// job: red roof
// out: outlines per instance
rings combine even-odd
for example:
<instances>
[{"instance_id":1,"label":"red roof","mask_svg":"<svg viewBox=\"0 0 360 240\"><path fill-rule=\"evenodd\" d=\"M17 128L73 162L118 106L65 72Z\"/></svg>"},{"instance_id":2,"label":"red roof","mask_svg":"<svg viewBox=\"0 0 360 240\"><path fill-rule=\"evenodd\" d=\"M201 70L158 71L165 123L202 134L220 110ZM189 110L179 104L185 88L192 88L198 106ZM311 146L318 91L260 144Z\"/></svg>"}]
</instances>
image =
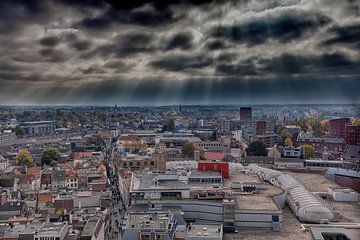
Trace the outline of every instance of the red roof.
<instances>
[{"instance_id":1,"label":"red roof","mask_svg":"<svg viewBox=\"0 0 360 240\"><path fill-rule=\"evenodd\" d=\"M68 163L66 163L63 165L63 169L67 170L71 170L72 169L72 165L71 167Z\"/></svg>"},{"instance_id":2,"label":"red roof","mask_svg":"<svg viewBox=\"0 0 360 240\"><path fill-rule=\"evenodd\" d=\"M67 171L67 179L76 179L77 177L77 172L75 170L71 169Z\"/></svg>"},{"instance_id":3,"label":"red roof","mask_svg":"<svg viewBox=\"0 0 360 240\"><path fill-rule=\"evenodd\" d=\"M220 152L205 152L204 154L204 158L207 160L223 160L226 155L228 155L228 153Z\"/></svg>"},{"instance_id":4,"label":"red roof","mask_svg":"<svg viewBox=\"0 0 360 240\"><path fill-rule=\"evenodd\" d=\"M98 167L100 172L102 172L106 171L106 168L104 164L100 164L99 167Z\"/></svg>"},{"instance_id":5,"label":"red roof","mask_svg":"<svg viewBox=\"0 0 360 240\"><path fill-rule=\"evenodd\" d=\"M92 152L75 152L74 154L74 158L75 160L87 158L91 158L92 156Z\"/></svg>"},{"instance_id":6,"label":"red roof","mask_svg":"<svg viewBox=\"0 0 360 240\"><path fill-rule=\"evenodd\" d=\"M38 202L41 203L45 203L52 202L52 195L50 194L39 194L38 197Z\"/></svg>"},{"instance_id":7,"label":"red roof","mask_svg":"<svg viewBox=\"0 0 360 240\"><path fill-rule=\"evenodd\" d=\"M34 175L40 175L41 171L41 167L28 167L27 170L27 174Z\"/></svg>"},{"instance_id":8,"label":"red roof","mask_svg":"<svg viewBox=\"0 0 360 240\"><path fill-rule=\"evenodd\" d=\"M77 163L74 169L77 170L82 168L82 166L80 162L77 162Z\"/></svg>"}]
</instances>

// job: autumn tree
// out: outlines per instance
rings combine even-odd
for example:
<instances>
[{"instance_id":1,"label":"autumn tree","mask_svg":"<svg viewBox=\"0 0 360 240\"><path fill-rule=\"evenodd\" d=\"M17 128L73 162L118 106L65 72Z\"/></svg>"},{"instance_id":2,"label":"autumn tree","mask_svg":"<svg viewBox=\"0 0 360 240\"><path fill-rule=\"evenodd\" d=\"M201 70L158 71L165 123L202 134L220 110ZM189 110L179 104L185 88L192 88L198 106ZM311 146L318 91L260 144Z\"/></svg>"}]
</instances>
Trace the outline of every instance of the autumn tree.
<instances>
[{"instance_id":1,"label":"autumn tree","mask_svg":"<svg viewBox=\"0 0 360 240\"><path fill-rule=\"evenodd\" d=\"M19 151L16 157L16 160L17 164L24 166L31 166L35 165L33 159L31 155L27 149L24 149Z\"/></svg>"},{"instance_id":2,"label":"autumn tree","mask_svg":"<svg viewBox=\"0 0 360 240\"><path fill-rule=\"evenodd\" d=\"M307 159L313 158L315 155L315 149L312 145L304 144L306 145L302 145L302 146L304 150L304 158Z\"/></svg>"},{"instance_id":3,"label":"autumn tree","mask_svg":"<svg viewBox=\"0 0 360 240\"><path fill-rule=\"evenodd\" d=\"M42 153L41 157L41 161L42 165L53 165L55 164L54 161L57 162L60 158L60 154L58 150L54 148L46 148Z\"/></svg>"},{"instance_id":4,"label":"autumn tree","mask_svg":"<svg viewBox=\"0 0 360 240\"><path fill-rule=\"evenodd\" d=\"M289 137L287 137L284 142L285 146L293 146L293 142L291 138Z\"/></svg>"}]
</instances>

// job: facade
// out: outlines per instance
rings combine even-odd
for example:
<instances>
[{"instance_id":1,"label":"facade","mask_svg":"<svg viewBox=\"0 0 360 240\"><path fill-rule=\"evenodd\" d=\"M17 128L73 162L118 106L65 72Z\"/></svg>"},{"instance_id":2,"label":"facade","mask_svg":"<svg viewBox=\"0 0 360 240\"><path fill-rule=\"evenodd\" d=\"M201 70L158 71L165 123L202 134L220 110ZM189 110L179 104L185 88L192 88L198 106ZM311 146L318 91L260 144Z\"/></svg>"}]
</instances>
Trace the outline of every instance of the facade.
<instances>
[{"instance_id":1,"label":"facade","mask_svg":"<svg viewBox=\"0 0 360 240\"><path fill-rule=\"evenodd\" d=\"M252 108L250 107L241 107L240 110L240 120L244 121L245 122L246 122L252 121Z\"/></svg>"},{"instance_id":2,"label":"facade","mask_svg":"<svg viewBox=\"0 0 360 240\"><path fill-rule=\"evenodd\" d=\"M357 125L349 125L347 126L346 127L346 143L350 145L356 145L360 146L360 125L356 126Z\"/></svg>"},{"instance_id":3,"label":"facade","mask_svg":"<svg viewBox=\"0 0 360 240\"><path fill-rule=\"evenodd\" d=\"M39 228L34 236L34 240L65 240L65 238L69 230L69 228L67 222L61 222L57 223L45 223Z\"/></svg>"},{"instance_id":4,"label":"facade","mask_svg":"<svg viewBox=\"0 0 360 240\"><path fill-rule=\"evenodd\" d=\"M39 121L35 122L24 122L20 124L20 126L23 130L25 134L31 134L29 135L36 134L42 134L51 133L55 132L56 128L56 121Z\"/></svg>"},{"instance_id":5,"label":"facade","mask_svg":"<svg viewBox=\"0 0 360 240\"><path fill-rule=\"evenodd\" d=\"M16 138L16 136L14 132L3 132L5 133L0 133L0 145L5 145L10 144L14 142L15 142Z\"/></svg>"},{"instance_id":6,"label":"facade","mask_svg":"<svg viewBox=\"0 0 360 240\"><path fill-rule=\"evenodd\" d=\"M325 149L331 153L336 156L340 155L345 149L346 144L344 139L336 138L329 138L315 137L308 133L300 132L297 138L297 143L298 145L302 145L306 144L311 145L315 148L315 151L317 156L321 156L324 150Z\"/></svg>"},{"instance_id":7,"label":"facade","mask_svg":"<svg viewBox=\"0 0 360 240\"><path fill-rule=\"evenodd\" d=\"M173 239L174 234L177 229L185 229L186 225L185 221L179 213L175 213L163 211L159 211L155 212L131 212L127 213L122 229L123 229L122 240L169 240Z\"/></svg>"},{"instance_id":8,"label":"facade","mask_svg":"<svg viewBox=\"0 0 360 240\"><path fill-rule=\"evenodd\" d=\"M265 135L267 131L267 126L266 128L267 122L263 120L257 120L256 122L255 120L256 130L256 134L259 135Z\"/></svg>"},{"instance_id":9,"label":"facade","mask_svg":"<svg viewBox=\"0 0 360 240\"><path fill-rule=\"evenodd\" d=\"M345 139L346 135L346 126L350 124L350 118L341 118L337 119L333 119L329 121L329 127L330 137L335 138L340 138Z\"/></svg>"},{"instance_id":10,"label":"facade","mask_svg":"<svg viewBox=\"0 0 360 240\"><path fill-rule=\"evenodd\" d=\"M229 163L225 162L199 162L198 165L198 170L201 171L214 171L221 172L222 177L224 178L228 178L229 176Z\"/></svg>"},{"instance_id":11,"label":"facade","mask_svg":"<svg viewBox=\"0 0 360 240\"><path fill-rule=\"evenodd\" d=\"M272 147L277 144L278 144L279 140L279 135L278 135L274 133L275 134L258 135L257 136L257 140L263 143L267 149L268 148Z\"/></svg>"}]
</instances>

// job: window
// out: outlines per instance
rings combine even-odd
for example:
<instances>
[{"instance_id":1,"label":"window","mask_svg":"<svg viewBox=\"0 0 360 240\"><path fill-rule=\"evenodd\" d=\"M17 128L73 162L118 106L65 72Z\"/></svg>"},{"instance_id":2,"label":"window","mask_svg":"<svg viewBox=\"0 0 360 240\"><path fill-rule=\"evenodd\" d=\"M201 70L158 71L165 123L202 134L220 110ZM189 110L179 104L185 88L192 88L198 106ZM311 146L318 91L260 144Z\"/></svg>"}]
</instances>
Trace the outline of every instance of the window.
<instances>
[{"instance_id":1,"label":"window","mask_svg":"<svg viewBox=\"0 0 360 240\"><path fill-rule=\"evenodd\" d=\"M150 240L151 238L150 239L150 234L148 233L141 233L140 236L140 240Z\"/></svg>"},{"instance_id":2,"label":"window","mask_svg":"<svg viewBox=\"0 0 360 240\"><path fill-rule=\"evenodd\" d=\"M272 217L272 221L275 222L279 222L279 216L277 215L273 215Z\"/></svg>"}]
</instances>

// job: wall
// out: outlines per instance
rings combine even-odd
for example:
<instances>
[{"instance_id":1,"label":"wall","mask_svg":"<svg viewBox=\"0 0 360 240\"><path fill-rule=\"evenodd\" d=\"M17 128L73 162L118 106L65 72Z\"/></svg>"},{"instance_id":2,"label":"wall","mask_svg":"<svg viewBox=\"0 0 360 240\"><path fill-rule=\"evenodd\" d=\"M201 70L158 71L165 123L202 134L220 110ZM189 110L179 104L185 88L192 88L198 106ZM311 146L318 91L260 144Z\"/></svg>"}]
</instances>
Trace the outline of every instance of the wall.
<instances>
[{"instance_id":1,"label":"wall","mask_svg":"<svg viewBox=\"0 0 360 240\"><path fill-rule=\"evenodd\" d=\"M198 165L198 170L203 171L217 171L221 172L223 178L228 178L229 176L229 164L226 162L199 162Z\"/></svg>"}]
</instances>

